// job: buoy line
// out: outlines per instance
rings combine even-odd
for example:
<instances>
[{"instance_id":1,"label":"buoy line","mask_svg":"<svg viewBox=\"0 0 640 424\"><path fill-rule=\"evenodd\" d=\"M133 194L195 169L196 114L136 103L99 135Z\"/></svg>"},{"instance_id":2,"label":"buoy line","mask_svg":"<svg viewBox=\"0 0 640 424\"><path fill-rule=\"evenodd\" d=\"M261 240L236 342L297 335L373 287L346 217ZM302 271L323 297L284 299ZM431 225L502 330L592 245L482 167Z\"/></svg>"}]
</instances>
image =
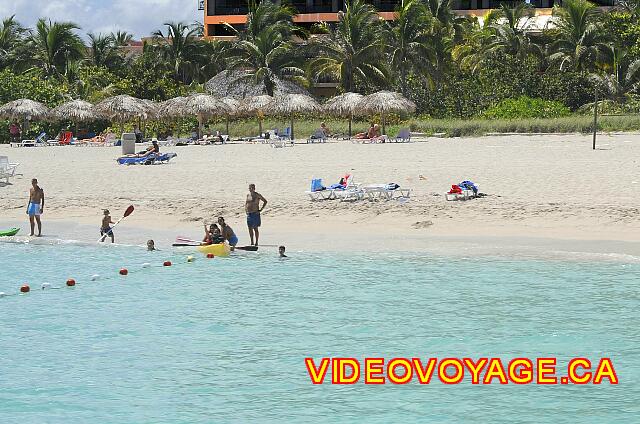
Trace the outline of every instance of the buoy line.
<instances>
[{"instance_id":1,"label":"buoy line","mask_svg":"<svg viewBox=\"0 0 640 424\"><path fill-rule=\"evenodd\" d=\"M18 292L10 293L0 291L0 298L22 295L26 295L32 292L32 288L29 283L25 283L20 286ZM151 268L153 264L146 262L141 265L139 270L130 270L124 267L119 269L118 274L122 277L128 276L130 272L136 273L144 269ZM103 277L99 274L93 274L88 281L106 281L118 278L118 276L114 275ZM65 286L54 286L48 282L40 284L41 291L62 289ZM182 264L175 264L169 260L165 260L161 265L152 267L157 268L165 268L174 267ZM75 278L68 278L65 283L66 287L73 288L79 285ZM190 264L195 261L195 257L191 255L187 255L185 264ZM213 259L215 257L212 253L205 256L209 259Z\"/></svg>"}]
</instances>

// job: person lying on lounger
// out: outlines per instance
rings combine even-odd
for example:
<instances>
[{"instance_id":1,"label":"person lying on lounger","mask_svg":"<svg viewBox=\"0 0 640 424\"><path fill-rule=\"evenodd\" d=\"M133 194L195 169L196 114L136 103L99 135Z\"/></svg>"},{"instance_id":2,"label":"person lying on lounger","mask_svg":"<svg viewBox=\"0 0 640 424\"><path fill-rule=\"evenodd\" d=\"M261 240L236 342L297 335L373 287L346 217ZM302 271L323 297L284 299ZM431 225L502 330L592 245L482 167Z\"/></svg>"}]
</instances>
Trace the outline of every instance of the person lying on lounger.
<instances>
[{"instance_id":1,"label":"person lying on lounger","mask_svg":"<svg viewBox=\"0 0 640 424\"><path fill-rule=\"evenodd\" d=\"M153 139L152 144L152 145L148 147L145 151L140 152L136 154L133 154L121 156L121 158L132 157L137 157L142 158L147 157L154 154L159 154L160 152L159 146L157 141Z\"/></svg>"}]
</instances>

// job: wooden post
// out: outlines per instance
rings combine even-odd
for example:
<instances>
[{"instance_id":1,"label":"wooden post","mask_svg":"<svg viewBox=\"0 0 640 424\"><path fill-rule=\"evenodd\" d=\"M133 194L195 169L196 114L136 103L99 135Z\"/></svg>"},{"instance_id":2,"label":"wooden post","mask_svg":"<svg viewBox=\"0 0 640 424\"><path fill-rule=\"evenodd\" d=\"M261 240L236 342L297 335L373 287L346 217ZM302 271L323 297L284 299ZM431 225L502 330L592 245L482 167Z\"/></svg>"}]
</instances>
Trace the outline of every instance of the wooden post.
<instances>
[{"instance_id":1,"label":"wooden post","mask_svg":"<svg viewBox=\"0 0 640 424\"><path fill-rule=\"evenodd\" d=\"M597 128L598 106L598 98L597 94L598 94L597 86L596 84L594 98L595 99L594 104L594 111L593 130L593 134L592 149L595 150L596 148L596 140Z\"/></svg>"},{"instance_id":2,"label":"wooden post","mask_svg":"<svg viewBox=\"0 0 640 424\"><path fill-rule=\"evenodd\" d=\"M293 113L291 116L291 140L293 143L294 137L294 122Z\"/></svg>"}]
</instances>

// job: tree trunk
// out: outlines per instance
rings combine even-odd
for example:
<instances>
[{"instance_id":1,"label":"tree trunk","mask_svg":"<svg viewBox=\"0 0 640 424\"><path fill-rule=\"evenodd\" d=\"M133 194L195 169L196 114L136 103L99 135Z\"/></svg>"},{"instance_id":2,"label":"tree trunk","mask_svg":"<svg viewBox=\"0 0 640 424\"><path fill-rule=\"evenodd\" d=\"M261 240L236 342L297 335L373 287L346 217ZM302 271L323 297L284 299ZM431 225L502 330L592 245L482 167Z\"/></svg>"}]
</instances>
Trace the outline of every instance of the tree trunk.
<instances>
[{"instance_id":1,"label":"tree trunk","mask_svg":"<svg viewBox=\"0 0 640 424\"><path fill-rule=\"evenodd\" d=\"M593 134L592 149L595 150L596 148L596 139L597 129L598 107L598 100L597 93L598 95L597 87L596 85L595 89L594 98L594 111L593 130Z\"/></svg>"}]
</instances>

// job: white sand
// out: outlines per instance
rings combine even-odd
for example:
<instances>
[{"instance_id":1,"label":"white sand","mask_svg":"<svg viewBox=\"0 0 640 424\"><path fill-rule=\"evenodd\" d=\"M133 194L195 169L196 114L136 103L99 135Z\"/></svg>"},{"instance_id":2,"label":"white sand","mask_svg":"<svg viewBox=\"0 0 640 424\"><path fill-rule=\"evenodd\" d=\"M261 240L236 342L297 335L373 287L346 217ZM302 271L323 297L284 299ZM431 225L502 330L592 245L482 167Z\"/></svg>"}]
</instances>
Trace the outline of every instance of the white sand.
<instances>
[{"instance_id":1,"label":"white sand","mask_svg":"<svg viewBox=\"0 0 640 424\"><path fill-rule=\"evenodd\" d=\"M360 248L422 248L446 237L474 240L484 237L517 238L538 237L579 241L578 245L592 241L635 242L640 240L640 172L640 134L599 135L599 150L592 151L590 135L503 136L462 139L435 139L407 144L364 145L341 142L298 146L276 150L266 145L244 145L167 147L162 150L179 154L169 165L145 166L120 166L114 161L121 149L82 147L13 148L0 145L0 155L8 155L11 162L20 162L18 174L9 185L0 184L0 223L23 222L23 234L28 230L25 210L31 178L37 177L46 194L44 233L55 222L89 224L87 239L93 238L105 207L117 218L130 203L137 207L119 233L135 227L147 234L182 234L200 236L202 220L224 215L241 238L241 244L248 244L243 205L249 182L270 201L263 215L262 242L293 244L308 249L353 246ZM348 171L361 183L395 183L414 189L410 202L311 202L305 193L312 177L322 178L328 186ZM446 202L443 193L464 178L477 182L487 197L461 202ZM618 251L639 250L635 246Z\"/></svg>"}]
</instances>

